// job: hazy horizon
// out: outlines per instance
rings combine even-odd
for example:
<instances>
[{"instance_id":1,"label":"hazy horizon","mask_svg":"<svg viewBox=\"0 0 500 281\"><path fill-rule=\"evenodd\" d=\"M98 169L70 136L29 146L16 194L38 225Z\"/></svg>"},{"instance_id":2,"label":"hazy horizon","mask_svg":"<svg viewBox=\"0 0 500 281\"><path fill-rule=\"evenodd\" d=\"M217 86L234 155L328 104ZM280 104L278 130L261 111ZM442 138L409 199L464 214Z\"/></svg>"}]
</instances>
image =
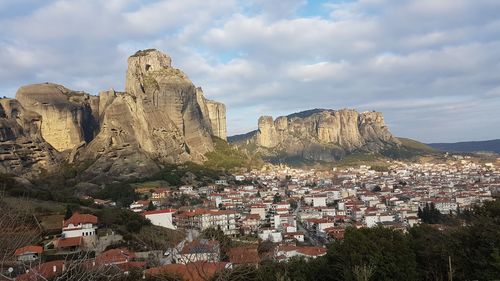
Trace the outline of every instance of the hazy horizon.
<instances>
[{"instance_id":1,"label":"hazy horizon","mask_svg":"<svg viewBox=\"0 0 500 281\"><path fill-rule=\"evenodd\" d=\"M386 123L394 135L411 138L427 143L471 141L499 139L500 72L500 2L491 0L470 1L464 0L427 0L291 1L183 0L160 1L112 0L103 2L97 0L51 1L20 0L0 2L0 95L12 97L21 85L53 81L74 90L81 90L94 94L110 88L123 90L127 57L140 49L156 48L171 55L174 66L183 70L197 86L202 87L207 98L225 103L227 108L228 135L242 134L257 129L257 118L262 115L280 116L315 108L370 110L383 112Z\"/></svg>"}]
</instances>

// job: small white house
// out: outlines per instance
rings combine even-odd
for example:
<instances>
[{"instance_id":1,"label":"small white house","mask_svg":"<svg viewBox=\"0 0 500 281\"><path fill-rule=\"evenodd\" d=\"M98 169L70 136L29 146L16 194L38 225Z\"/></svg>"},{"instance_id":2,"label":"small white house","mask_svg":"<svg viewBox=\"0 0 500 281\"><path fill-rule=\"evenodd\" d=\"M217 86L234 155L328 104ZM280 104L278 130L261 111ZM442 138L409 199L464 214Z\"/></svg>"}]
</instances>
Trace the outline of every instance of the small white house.
<instances>
[{"instance_id":1,"label":"small white house","mask_svg":"<svg viewBox=\"0 0 500 281\"><path fill-rule=\"evenodd\" d=\"M159 226L171 229L176 229L176 227L173 223L173 215L176 211L172 209L165 209L163 210L146 211L142 214L144 215L146 219L150 220L153 225Z\"/></svg>"},{"instance_id":2,"label":"small white house","mask_svg":"<svg viewBox=\"0 0 500 281\"><path fill-rule=\"evenodd\" d=\"M98 220L97 217L89 214L84 214L74 213L69 219L64 221L62 231L62 237L66 238L79 237L96 236L97 224Z\"/></svg>"},{"instance_id":3,"label":"small white house","mask_svg":"<svg viewBox=\"0 0 500 281\"><path fill-rule=\"evenodd\" d=\"M275 243L278 243L282 241L282 234L274 229L263 229L258 235L260 239L265 240L263 241L268 240Z\"/></svg>"}]
</instances>

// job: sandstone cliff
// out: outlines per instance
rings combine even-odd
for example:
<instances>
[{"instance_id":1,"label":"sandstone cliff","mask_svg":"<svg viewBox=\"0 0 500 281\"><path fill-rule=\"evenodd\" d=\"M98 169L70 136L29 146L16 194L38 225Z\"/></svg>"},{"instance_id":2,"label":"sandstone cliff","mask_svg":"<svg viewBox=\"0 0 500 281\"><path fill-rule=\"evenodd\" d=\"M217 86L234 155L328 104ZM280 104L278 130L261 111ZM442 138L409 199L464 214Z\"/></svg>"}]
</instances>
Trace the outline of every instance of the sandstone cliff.
<instances>
[{"instance_id":1,"label":"sandstone cliff","mask_svg":"<svg viewBox=\"0 0 500 281\"><path fill-rule=\"evenodd\" d=\"M57 151L49 144L44 140L41 134L41 116L36 113L24 109L15 99L0 99L0 173L11 173L30 176L38 174L42 170L46 170L50 171L58 163L59 159Z\"/></svg>"},{"instance_id":2,"label":"sandstone cliff","mask_svg":"<svg viewBox=\"0 0 500 281\"><path fill-rule=\"evenodd\" d=\"M22 112L24 119L13 117L5 113L1 120L0 137L2 141L17 141L27 139L40 145L33 148L48 155L44 158L47 165L54 164L52 155L65 159L69 162L84 161L91 164L84 173L87 177L96 179L100 177L119 178L141 177L149 175L158 170L163 163L181 163L187 161L201 162L205 159L204 154L213 150L212 135L226 140L225 108L223 104L205 99L200 88L196 88L186 75L180 70L173 67L169 56L156 50L151 49L137 52L129 58L124 93L111 90L102 92L97 96L71 90L59 85L50 83L29 85L20 88L16 94L16 100L10 100L10 106L2 104L4 113L12 107L20 108L15 112ZM18 171L9 165L2 161L5 171Z\"/></svg>"},{"instance_id":3,"label":"sandstone cliff","mask_svg":"<svg viewBox=\"0 0 500 281\"><path fill-rule=\"evenodd\" d=\"M17 101L26 109L35 112L41 116L41 134L44 139L59 151L71 149L82 142L88 142L92 140L98 124L93 113L93 106L97 107L97 98L85 93L72 91L60 85L48 83L43 84L36 84L21 87L16 94Z\"/></svg>"},{"instance_id":4,"label":"sandstone cliff","mask_svg":"<svg viewBox=\"0 0 500 281\"><path fill-rule=\"evenodd\" d=\"M129 58L126 76L125 92L106 91L99 94L99 134L80 152L80 159L98 159L88 170L96 176L105 174L123 177L139 177L147 175L158 170L161 163L179 163L187 161L195 161L200 162L204 160L204 154L214 149L211 136L225 136L225 125L222 134L218 127L212 127L212 123L216 123L211 116L211 105L183 72L172 67L170 57L156 50L147 50L138 52ZM225 118L225 113L216 118ZM219 123L226 123L225 119Z\"/></svg>"},{"instance_id":5,"label":"sandstone cliff","mask_svg":"<svg viewBox=\"0 0 500 281\"><path fill-rule=\"evenodd\" d=\"M299 157L309 160L330 162L340 159L349 153L356 151L362 151L377 152L388 148L397 147L401 144L389 131L384 122L382 114L378 112L367 112L359 113L354 110L344 109L342 110L312 110L279 117L274 120L269 116L261 116L258 121L258 130L253 133L240 137L234 137L229 140L243 148L256 147L256 150L266 156L287 157Z\"/></svg>"}]
</instances>

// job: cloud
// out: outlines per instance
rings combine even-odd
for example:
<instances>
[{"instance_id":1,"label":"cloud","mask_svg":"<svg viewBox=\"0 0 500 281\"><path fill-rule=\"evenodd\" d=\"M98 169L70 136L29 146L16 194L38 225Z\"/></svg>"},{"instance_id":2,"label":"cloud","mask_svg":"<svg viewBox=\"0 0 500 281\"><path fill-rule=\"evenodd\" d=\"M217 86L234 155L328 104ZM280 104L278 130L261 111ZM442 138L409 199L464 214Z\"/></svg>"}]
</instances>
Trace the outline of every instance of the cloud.
<instances>
[{"instance_id":1,"label":"cloud","mask_svg":"<svg viewBox=\"0 0 500 281\"><path fill-rule=\"evenodd\" d=\"M498 131L492 130L500 121L497 109L500 105L498 96L500 64L500 2L495 0L406 0L402 1L364 0L342 2L301 0L274 1L254 0L108 0L45 0L0 1L0 94L13 96L15 89L24 84L50 81L93 93L112 87L123 89L127 56L139 49L158 48L170 54L176 67L183 69L196 85L203 87L206 96L227 103L229 133L241 133L255 129L259 115L278 115L318 107L340 108L351 107L363 110L380 110L384 112L386 121L397 135L432 141L462 140L484 138L499 138Z\"/></svg>"}]
</instances>

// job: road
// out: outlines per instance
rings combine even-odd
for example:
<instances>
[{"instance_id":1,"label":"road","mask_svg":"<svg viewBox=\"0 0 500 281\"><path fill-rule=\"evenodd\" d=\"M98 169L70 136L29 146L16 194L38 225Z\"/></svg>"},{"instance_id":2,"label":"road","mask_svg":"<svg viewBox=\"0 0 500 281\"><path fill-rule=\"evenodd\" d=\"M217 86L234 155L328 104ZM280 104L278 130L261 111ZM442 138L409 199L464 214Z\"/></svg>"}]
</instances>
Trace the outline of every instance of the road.
<instances>
[{"instance_id":1,"label":"road","mask_svg":"<svg viewBox=\"0 0 500 281\"><path fill-rule=\"evenodd\" d=\"M302 223L297 220L297 230L303 232L304 234L305 240L309 241L311 245L316 246L322 246L323 244L316 236L314 232L310 232L303 227ZM299 200L296 208L293 212L293 213L296 217L299 211L300 211L301 205L301 201Z\"/></svg>"}]
</instances>

